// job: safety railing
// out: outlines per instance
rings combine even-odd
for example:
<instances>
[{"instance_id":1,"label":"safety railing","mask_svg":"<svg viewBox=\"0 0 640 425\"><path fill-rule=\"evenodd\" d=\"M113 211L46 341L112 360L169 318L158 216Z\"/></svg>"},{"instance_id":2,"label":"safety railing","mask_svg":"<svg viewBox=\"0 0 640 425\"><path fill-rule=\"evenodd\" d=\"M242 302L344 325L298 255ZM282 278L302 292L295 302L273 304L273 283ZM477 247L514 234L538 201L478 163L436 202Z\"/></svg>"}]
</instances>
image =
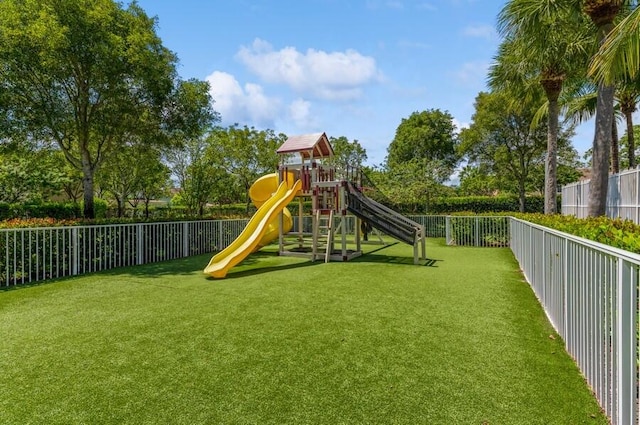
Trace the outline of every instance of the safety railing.
<instances>
[{"instance_id":1,"label":"safety railing","mask_svg":"<svg viewBox=\"0 0 640 425\"><path fill-rule=\"evenodd\" d=\"M449 245L496 247L510 246L526 278L555 328L591 386L599 402L614 425L640 424L639 413L639 312L640 256L601 244L510 217L450 216L409 216L415 221L425 226L429 237L445 237ZM216 220L207 221L155 223L0 230L0 287L30 283L48 279L178 258L221 250L232 242L247 224L247 220ZM303 217L302 223L294 216L294 230L311 228L312 218ZM348 233L354 233L357 221L350 215L343 223Z\"/></svg>"},{"instance_id":2,"label":"safety railing","mask_svg":"<svg viewBox=\"0 0 640 425\"><path fill-rule=\"evenodd\" d=\"M509 246L510 238L510 217L504 216L445 216L445 235L447 245L486 247L504 247Z\"/></svg>"},{"instance_id":3,"label":"safety railing","mask_svg":"<svg viewBox=\"0 0 640 425\"><path fill-rule=\"evenodd\" d=\"M76 275L110 269L117 267L137 265L173 259L215 251L229 245L246 225L247 220L218 220L208 221L125 224L86 226L30 228L24 229L0 229L0 287L36 282L54 278Z\"/></svg>"},{"instance_id":4,"label":"safety railing","mask_svg":"<svg viewBox=\"0 0 640 425\"><path fill-rule=\"evenodd\" d=\"M567 351L572 355L594 392L600 404L614 425L639 424L638 376L640 372L638 362L639 302L638 293L640 262L640 255L634 254L517 219L511 219L511 248L525 276L546 312L547 316L565 343Z\"/></svg>"}]
</instances>

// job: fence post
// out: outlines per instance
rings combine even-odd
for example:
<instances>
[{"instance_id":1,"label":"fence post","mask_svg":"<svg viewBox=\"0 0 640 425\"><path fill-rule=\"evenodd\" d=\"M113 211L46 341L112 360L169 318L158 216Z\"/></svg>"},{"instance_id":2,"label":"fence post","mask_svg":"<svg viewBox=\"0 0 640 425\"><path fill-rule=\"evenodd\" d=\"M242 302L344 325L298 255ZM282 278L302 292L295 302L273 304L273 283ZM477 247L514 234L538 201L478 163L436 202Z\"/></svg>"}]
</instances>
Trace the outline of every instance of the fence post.
<instances>
[{"instance_id":1,"label":"fence post","mask_svg":"<svg viewBox=\"0 0 640 425\"><path fill-rule=\"evenodd\" d=\"M567 346L566 341L568 329L568 309L567 304L569 280L569 270L573 263L574 259L569 257L569 240L565 237L563 237L563 259L564 257L563 266L563 300L562 304L563 314L563 321L562 338L565 339L565 347Z\"/></svg>"},{"instance_id":2,"label":"fence post","mask_svg":"<svg viewBox=\"0 0 640 425\"><path fill-rule=\"evenodd\" d=\"M449 245L451 244L451 234L450 227L451 225L450 220L450 216L446 216L445 219L445 232L446 244Z\"/></svg>"},{"instance_id":3,"label":"fence post","mask_svg":"<svg viewBox=\"0 0 640 425\"><path fill-rule=\"evenodd\" d=\"M182 236L183 240L183 257L188 257L190 252L189 247L189 223L187 222L183 222Z\"/></svg>"},{"instance_id":4,"label":"fence post","mask_svg":"<svg viewBox=\"0 0 640 425\"><path fill-rule=\"evenodd\" d=\"M479 222L479 217L476 216L475 218L474 245L475 246L477 247L480 246L480 241Z\"/></svg>"},{"instance_id":5,"label":"fence post","mask_svg":"<svg viewBox=\"0 0 640 425\"><path fill-rule=\"evenodd\" d=\"M541 293L540 295L542 300L544 300L545 305L547 304L546 291L547 284L549 280L547 275L551 273L550 272L547 267L547 258L546 237L546 231L542 230L542 238L541 251L540 249L542 259L541 270L542 282L541 289Z\"/></svg>"},{"instance_id":6,"label":"fence post","mask_svg":"<svg viewBox=\"0 0 640 425\"><path fill-rule=\"evenodd\" d=\"M221 250L225 248L224 244L223 243L223 225L224 221L220 220L222 221L219 221L219 225L218 230L219 230L218 239L218 243L216 244L218 248L218 250Z\"/></svg>"},{"instance_id":7,"label":"fence post","mask_svg":"<svg viewBox=\"0 0 640 425\"><path fill-rule=\"evenodd\" d=\"M78 275L79 273L80 260L79 243L79 236L77 227L73 227L71 231L72 261L72 275Z\"/></svg>"},{"instance_id":8,"label":"fence post","mask_svg":"<svg viewBox=\"0 0 640 425\"><path fill-rule=\"evenodd\" d=\"M635 396L635 384L637 380L635 369L636 358L637 336L634 331L635 317L635 308L638 294L636 288L637 270L621 258L618 261L617 279L616 310L616 322L617 368L615 372L617 376L618 387L616 404L617 408L617 423L624 424L636 424L638 419L634 414Z\"/></svg>"},{"instance_id":9,"label":"fence post","mask_svg":"<svg viewBox=\"0 0 640 425\"><path fill-rule=\"evenodd\" d=\"M144 228L142 224L136 224L136 248L137 252L136 259L136 264L139 265L144 264Z\"/></svg>"}]
</instances>

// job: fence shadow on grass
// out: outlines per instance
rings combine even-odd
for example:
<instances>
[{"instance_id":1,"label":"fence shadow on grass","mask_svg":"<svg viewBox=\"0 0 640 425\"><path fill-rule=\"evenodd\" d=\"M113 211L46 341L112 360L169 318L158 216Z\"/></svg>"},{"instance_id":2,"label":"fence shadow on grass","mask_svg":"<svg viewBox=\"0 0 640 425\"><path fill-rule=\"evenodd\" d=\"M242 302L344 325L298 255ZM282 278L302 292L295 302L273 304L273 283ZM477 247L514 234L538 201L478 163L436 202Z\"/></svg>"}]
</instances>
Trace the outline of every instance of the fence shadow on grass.
<instances>
[{"instance_id":1,"label":"fence shadow on grass","mask_svg":"<svg viewBox=\"0 0 640 425\"><path fill-rule=\"evenodd\" d=\"M353 262L382 263L415 266L437 267L436 263L443 260L432 259L428 258L423 260L421 259L418 264L414 264L414 260L413 257L395 256L391 255L377 254L364 254L364 255L353 260Z\"/></svg>"},{"instance_id":2,"label":"fence shadow on grass","mask_svg":"<svg viewBox=\"0 0 640 425\"><path fill-rule=\"evenodd\" d=\"M397 242L394 243L385 245L373 250L363 253L363 255L352 260L354 262L361 262L382 263L408 265L415 266L413 257L400 256L377 253L397 244ZM437 267L436 263L443 260L432 259L428 258L427 259L421 260L420 258L418 266Z\"/></svg>"},{"instance_id":3,"label":"fence shadow on grass","mask_svg":"<svg viewBox=\"0 0 640 425\"><path fill-rule=\"evenodd\" d=\"M132 276L159 277L170 275L191 275L195 273L202 273L212 254L197 255L199 256L188 257L135 266L120 268L116 268L100 272L100 274L108 276L110 275L115 276L126 274Z\"/></svg>"},{"instance_id":4,"label":"fence shadow on grass","mask_svg":"<svg viewBox=\"0 0 640 425\"><path fill-rule=\"evenodd\" d=\"M309 260L301 262L275 266L265 266L236 271L231 270L224 279L218 279L211 277L207 277L207 280L216 281L226 280L251 276L278 271L301 268L318 265L323 263L317 261L313 262ZM248 265L244 261L241 265Z\"/></svg>"}]
</instances>

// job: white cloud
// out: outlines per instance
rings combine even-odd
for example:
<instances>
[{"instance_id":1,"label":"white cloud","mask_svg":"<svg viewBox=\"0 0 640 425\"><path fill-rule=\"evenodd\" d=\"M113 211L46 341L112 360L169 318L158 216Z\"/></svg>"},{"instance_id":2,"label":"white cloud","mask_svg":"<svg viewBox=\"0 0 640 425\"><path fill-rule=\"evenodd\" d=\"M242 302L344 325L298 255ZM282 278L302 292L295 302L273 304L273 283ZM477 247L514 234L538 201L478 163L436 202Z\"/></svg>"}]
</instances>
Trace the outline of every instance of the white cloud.
<instances>
[{"instance_id":1,"label":"white cloud","mask_svg":"<svg viewBox=\"0 0 640 425\"><path fill-rule=\"evenodd\" d=\"M490 65L488 62L477 61L475 62L470 62L464 63L460 69L456 73L457 80L461 83L468 86L485 86L485 81Z\"/></svg>"},{"instance_id":2,"label":"white cloud","mask_svg":"<svg viewBox=\"0 0 640 425\"><path fill-rule=\"evenodd\" d=\"M362 95L362 87L382 80L382 74L377 68L375 60L350 49L343 52L328 52L312 49L308 49L306 53L299 52L293 47L286 47L280 50L276 50L267 42L257 38L250 47L241 47L236 57L264 82L275 84L285 84L299 94L327 100L350 100L358 98Z\"/></svg>"},{"instance_id":3,"label":"white cloud","mask_svg":"<svg viewBox=\"0 0 640 425\"><path fill-rule=\"evenodd\" d=\"M295 100L290 104L288 108L289 112L289 116L291 120L298 128L315 128L317 124L315 117L311 113L311 103L303 99L300 98Z\"/></svg>"},{"instance_id":4,"label":"white cloud","mask_svg":"<svg viewBox=\"0 0 640 425\"><path fill-rule=\"evenodd\" d=\"M463 35L476 38L482 38L490 40L494 39L498 36L494 27L489 25L477 25L475 26L469 26L463 29Z\"/></svg>"},{"instance_id":5,"label":"white cloud","mask_svg":"<svg viewBox=\"0 0 640 425\"><path fill-rule=\"evenodd\" d=\"M210 92L215 102L213 108L221 114L222 123L227 124L237 123L242 124L248 122L267 127L272 126L281 108L281 101L276 98L271 98L264 94L262 87L256 84L247 83L243 88L233 75L224 72L216 71L206 78L210 85Z\"/></svg>"}]
</instances>

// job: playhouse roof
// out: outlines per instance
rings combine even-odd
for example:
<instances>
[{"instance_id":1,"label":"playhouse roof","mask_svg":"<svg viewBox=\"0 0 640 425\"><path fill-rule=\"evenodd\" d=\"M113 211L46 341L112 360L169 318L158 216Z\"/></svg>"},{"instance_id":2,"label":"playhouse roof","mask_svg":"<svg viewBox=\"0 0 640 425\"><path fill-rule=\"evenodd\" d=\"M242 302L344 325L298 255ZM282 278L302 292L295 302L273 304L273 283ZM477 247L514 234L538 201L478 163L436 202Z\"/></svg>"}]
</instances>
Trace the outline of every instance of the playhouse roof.
<instances>
[{"instance_id":1,"label":"playhouse roof","mask_svg":"<svg viewBox=\"0 0 640 425\"><path fill-rule=\"evenodd\" d=\"M306 159L313 157L314 159L330 157L334 154L333 149L325 133L323 132L289 137L280 147L277 151L278 154L296 153L300 153L303 158Z\"/></svg>"}]
</instances>

